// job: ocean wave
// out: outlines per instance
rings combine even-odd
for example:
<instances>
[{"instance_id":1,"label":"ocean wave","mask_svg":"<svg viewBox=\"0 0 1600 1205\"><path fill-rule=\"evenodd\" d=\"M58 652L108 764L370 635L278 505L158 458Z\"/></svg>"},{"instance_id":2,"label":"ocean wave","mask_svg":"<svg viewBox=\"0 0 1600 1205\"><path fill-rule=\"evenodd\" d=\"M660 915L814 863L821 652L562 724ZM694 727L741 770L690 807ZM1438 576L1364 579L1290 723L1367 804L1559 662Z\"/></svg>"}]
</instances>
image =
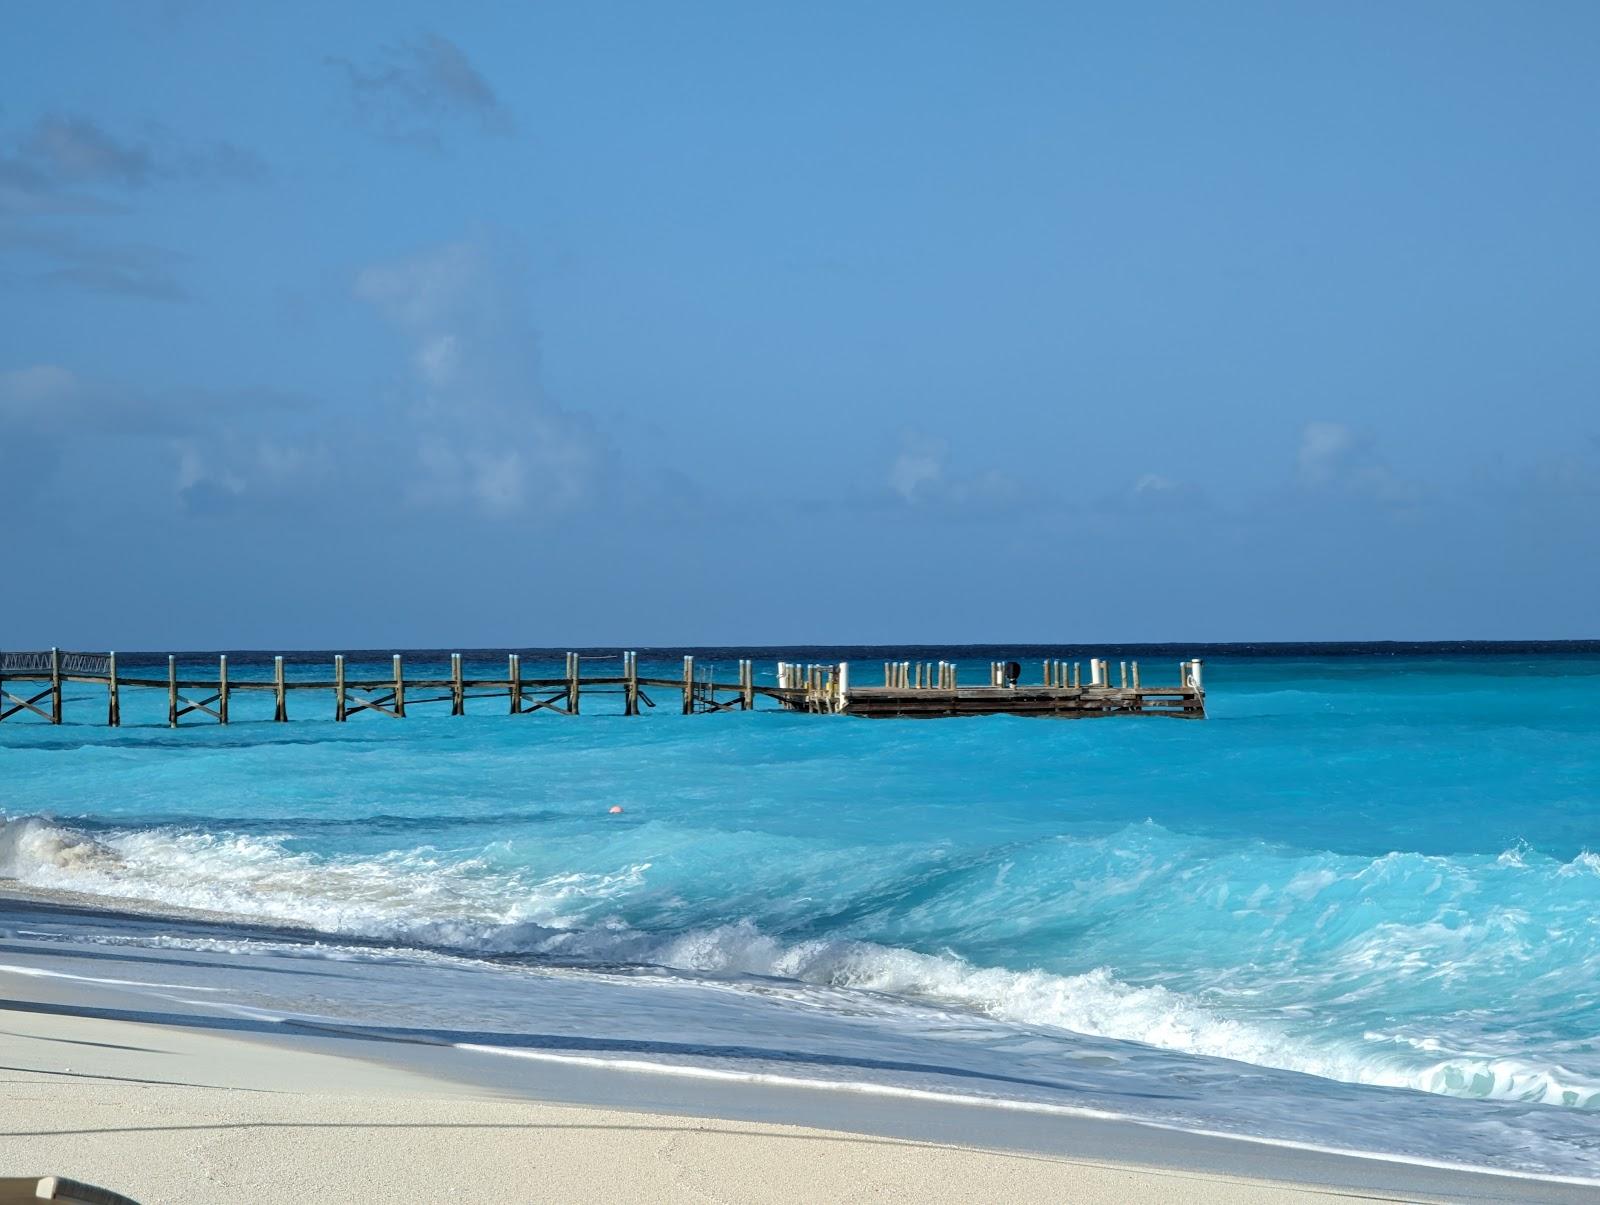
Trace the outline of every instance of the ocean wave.
<instances>
[{"instance_id":1,"label":"ocean wave","mask_svg":"<svg viewBox=\"0 0 1600 1205\"><path fill-rule=\"evenodd\" d=\"M1482 884L1446 886L1469 870L1446 860L1399 854L1332 865L1285 859L1274 884L1242 892L1239 867L1222 867L1213 883L1188 863L1175 869L1153 846L1177 840L1155 826L1135 826L1099 841L1096 858L1128 855L1119 872L1090 877L1086 866L1068 886L1104 905L1143 907L1164 878L1177 877L1188 898L1224 902L1267 918L1299 917L1304 931L1291 948L1303 957L1308 942L1322 941L1319 982L1306 989L1302 1008L1249 1004L1250 991L1226 993L1128 981L1106 965L1073 972L980 965L950 950L931 952L846 936L780 937L750 918L662 930L624 920L617 911L648 882L652 864L632 861L610 872L543 875L505 867L502 859L422 847L370 856L328 856L293 850L289 834L212 832L167 827L83 830L38 816L0 820L0 874L30 885L305 926L324 933L395 941L474 955L520 955L584 966L646 965L733 983L757 977L767 992L786 984L914 1001L1023 1026L1045 1027L1348 1082L1589 1109L1600 1107L1600 1078L1541 1055L1478 1051L1438 1034L1371 1029L1343 1035L1320 1023L1330 983L1343 981L1353 997L1366 981L1444 975L1483 956L1512 962L1526 954L1529 900L1512 893L1503 905L1468 916L1458 905ZM1485 865L1546 881L1594 878L1600 861L1590 854L1529 870L1530 850L1513 850ZM1452 900L1425 918L1351 919L1376 883L1390 896ZM1028 900L1013 881L1036 848L982 869L987 892L1003 888L1026 908ZM991 910L993 899L967 895L956 912ZM1417 950L1446 951L1448 967L1419 958ZM949 885L976 872L956 867L944 873Z\"/></svg>"}]
</instances>

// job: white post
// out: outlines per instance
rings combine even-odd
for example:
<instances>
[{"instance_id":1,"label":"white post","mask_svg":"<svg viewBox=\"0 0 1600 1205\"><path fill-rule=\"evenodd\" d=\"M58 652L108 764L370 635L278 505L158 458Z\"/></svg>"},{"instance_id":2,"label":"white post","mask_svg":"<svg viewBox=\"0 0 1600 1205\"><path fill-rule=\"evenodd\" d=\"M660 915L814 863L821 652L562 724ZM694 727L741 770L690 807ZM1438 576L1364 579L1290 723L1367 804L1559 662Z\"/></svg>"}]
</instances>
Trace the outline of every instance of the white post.
<instances>
[{"instance_id":1,"label":"white post","mask_svg":"<svg viewBox=\"0 0 1600 1205\"><path fill-rule=\"evenodd\" d=\"M1203 690L1202 677L1202 662L1200 658L1195 658L1190 662L1191 668L1190 681L1195 690Z\"/></svg>"},{"instance_id":2,"label":"white post","mask_svg":"<svg viewBox=\"0 0 1600 1205\"><path fill-rule=\"evenodd\" d=\"M837 694L836 711L843 712L847 708L849 700L849 665L846 661L838 664L837 677Z\"/></svg>"},{"instance_id":3,"label":"white post","mask_svg":"<svg viewBox=\"0 0 1600 1205\"><path fill-rule=\"evenodd\" d=\"M1090 666L1091 668L1091 676L1090 687L1096 687L1102 685L1102 668L1103 662L1099 657L1091 658Z\"/></svg>"}]
</instances>

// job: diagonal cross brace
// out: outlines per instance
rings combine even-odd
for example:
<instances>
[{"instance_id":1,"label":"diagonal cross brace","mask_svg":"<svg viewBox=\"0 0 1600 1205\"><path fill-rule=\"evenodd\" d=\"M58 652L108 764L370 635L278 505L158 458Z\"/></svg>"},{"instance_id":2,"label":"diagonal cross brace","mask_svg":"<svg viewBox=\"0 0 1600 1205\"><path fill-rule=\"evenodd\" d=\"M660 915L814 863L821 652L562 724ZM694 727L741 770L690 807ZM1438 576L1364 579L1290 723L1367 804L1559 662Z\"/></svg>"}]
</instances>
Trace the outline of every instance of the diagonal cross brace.
<instances>
[{"instance_id":1,"label":"diagonal cross brace","mask_svg":"<svg viewBox=\"0 0 1600 1205\"><path fill-rule=\"evenodd\" d=\"M35 705L40 701L51 696L54 687L48 687L27 700L0 689L0 721L25 709L34 713L47 720L53 720L51 714ZM3 705L7 700L16 705L8 709Z\"/></svg>"}]
</instances>

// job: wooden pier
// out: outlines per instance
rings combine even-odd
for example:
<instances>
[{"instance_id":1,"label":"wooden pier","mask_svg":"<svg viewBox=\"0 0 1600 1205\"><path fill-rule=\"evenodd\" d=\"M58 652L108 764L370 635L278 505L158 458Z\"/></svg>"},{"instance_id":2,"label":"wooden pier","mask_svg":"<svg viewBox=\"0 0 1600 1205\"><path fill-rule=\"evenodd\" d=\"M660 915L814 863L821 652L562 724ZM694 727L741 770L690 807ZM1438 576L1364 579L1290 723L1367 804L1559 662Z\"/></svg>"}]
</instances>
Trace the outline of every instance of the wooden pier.
<instances>
[{"instance_id":1,"label":"wooden pier","mask_svg":"<svg viewBox=\"0 0 1600 1205\"><path fill-rule=\"evenodd\" d=\"M263 681L230 677L227 655L218 658L215 676L179 677L177 657L168 656L164 678L119 673L116 654L51 651L0 653L0 721L27 713L53 724L63 723L64 687L76 683L105 689L107 724L121 725L123 688L165 692L167 725L178 728L187 717L228 725L232 697L240 693L271 693L275 723L290 719L289 695L314 691L333 696L332 718L340 723L365 710L398 719L417 706L449 704L449 715L464 716L468 699L503 698L512 717L546 711L577 717L584 694L620 696L623 715L634 716L657 706L652 691L680 699L682 715L756 709L759 698L786 710L867 717L944 717L1004 714L1069 718L1118 715L1157 715L1204 718L1205 698L1200 659L1179 662L1177 685L1144 686L1138 662L1119 661L1115 683L1109 660L1090 659L1086 681L1082 662L1044 660L1036 683L1023 683L1018 662L990 662L987 683L962 684L953 662L884 662L882 686L852 681L851 663L776 663L776 685L756 682L753 660L739 659L734 681L716 681L713 673L697 671L694 656L684 656L682 677L642 677L636 651L598 658L620 663L620 672L584 672L585 656L569 651L561 677L524 677L520 654L508 654L505 677L466 677L461 653L450 653L448 677L406 677L403 655L392 654L390 673L378 678L350 678L343 653L332 655L330 679L289 679L282 656L273 657L271 677Z\"/></svg>"}]
</instances>

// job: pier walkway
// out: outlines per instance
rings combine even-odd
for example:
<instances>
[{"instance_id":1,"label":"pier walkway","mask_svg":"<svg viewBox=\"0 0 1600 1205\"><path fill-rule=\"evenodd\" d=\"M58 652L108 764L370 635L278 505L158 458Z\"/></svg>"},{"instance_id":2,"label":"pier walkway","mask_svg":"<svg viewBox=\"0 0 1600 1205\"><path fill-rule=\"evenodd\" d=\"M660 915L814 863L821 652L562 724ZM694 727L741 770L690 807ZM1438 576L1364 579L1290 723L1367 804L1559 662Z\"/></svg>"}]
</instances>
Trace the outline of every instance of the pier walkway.
<instances>
[{"instance_id":1,"label":"pier walkway","mask_svg":"<svg viewBox=\"0 0 1600 1205\"><path fill-rule=\"evenodd\" d=\"M736 680L718 682L711 672L697 672L694 656L684 656L682 676L641 676L636 651L600 658L568 652L561 677L524 677L520 653L508 654L505 677L465 676L462 653L449 654L448 676L407 677L403 655L393 653L388 674L357 678L347 674L344 654L331 656L331 678L310 680L286 676L284 656L273 657L270 678L230 678L227 655L218 656L215 676L180 676L177 656L167 657L165 678L119 672L116 654L51 651L0 653L0 721L23 715L62 724L66 685L83 684L104 688L107 724L122 724L122 691L165 691L167 724L177 728L187 717L228 725L232 698L241 693L271 693L274 722L288 721L290 695L311 691L333 696L333 719L342 722L364 710L403 719L413 707L449 703L451 715L465 715L468 698L503 697L512 716L545 711L577 716L585 694L621 695L623 715L635 716L656 705L650 690L680 697L682 714L756 709L758 698L785 710L870 717L936 717L1007 714L1071 718L1125 714L1204 718L1205 700L1200 659L1179 662L1177 685L1144 686L1138 662L1122 661L1114 684L1109 660L1091 659L1086 681L1081 661L1044 660L1036 683L1023 684L1018 662L990 662L987 683L961 683L955 662L884 662L882 685L852 682L852 664L777 663L776 684L757 682L753 660L738 659ZM584 672L585 660L620 661L620 672Z\"/></svg>"}]
</instances>

